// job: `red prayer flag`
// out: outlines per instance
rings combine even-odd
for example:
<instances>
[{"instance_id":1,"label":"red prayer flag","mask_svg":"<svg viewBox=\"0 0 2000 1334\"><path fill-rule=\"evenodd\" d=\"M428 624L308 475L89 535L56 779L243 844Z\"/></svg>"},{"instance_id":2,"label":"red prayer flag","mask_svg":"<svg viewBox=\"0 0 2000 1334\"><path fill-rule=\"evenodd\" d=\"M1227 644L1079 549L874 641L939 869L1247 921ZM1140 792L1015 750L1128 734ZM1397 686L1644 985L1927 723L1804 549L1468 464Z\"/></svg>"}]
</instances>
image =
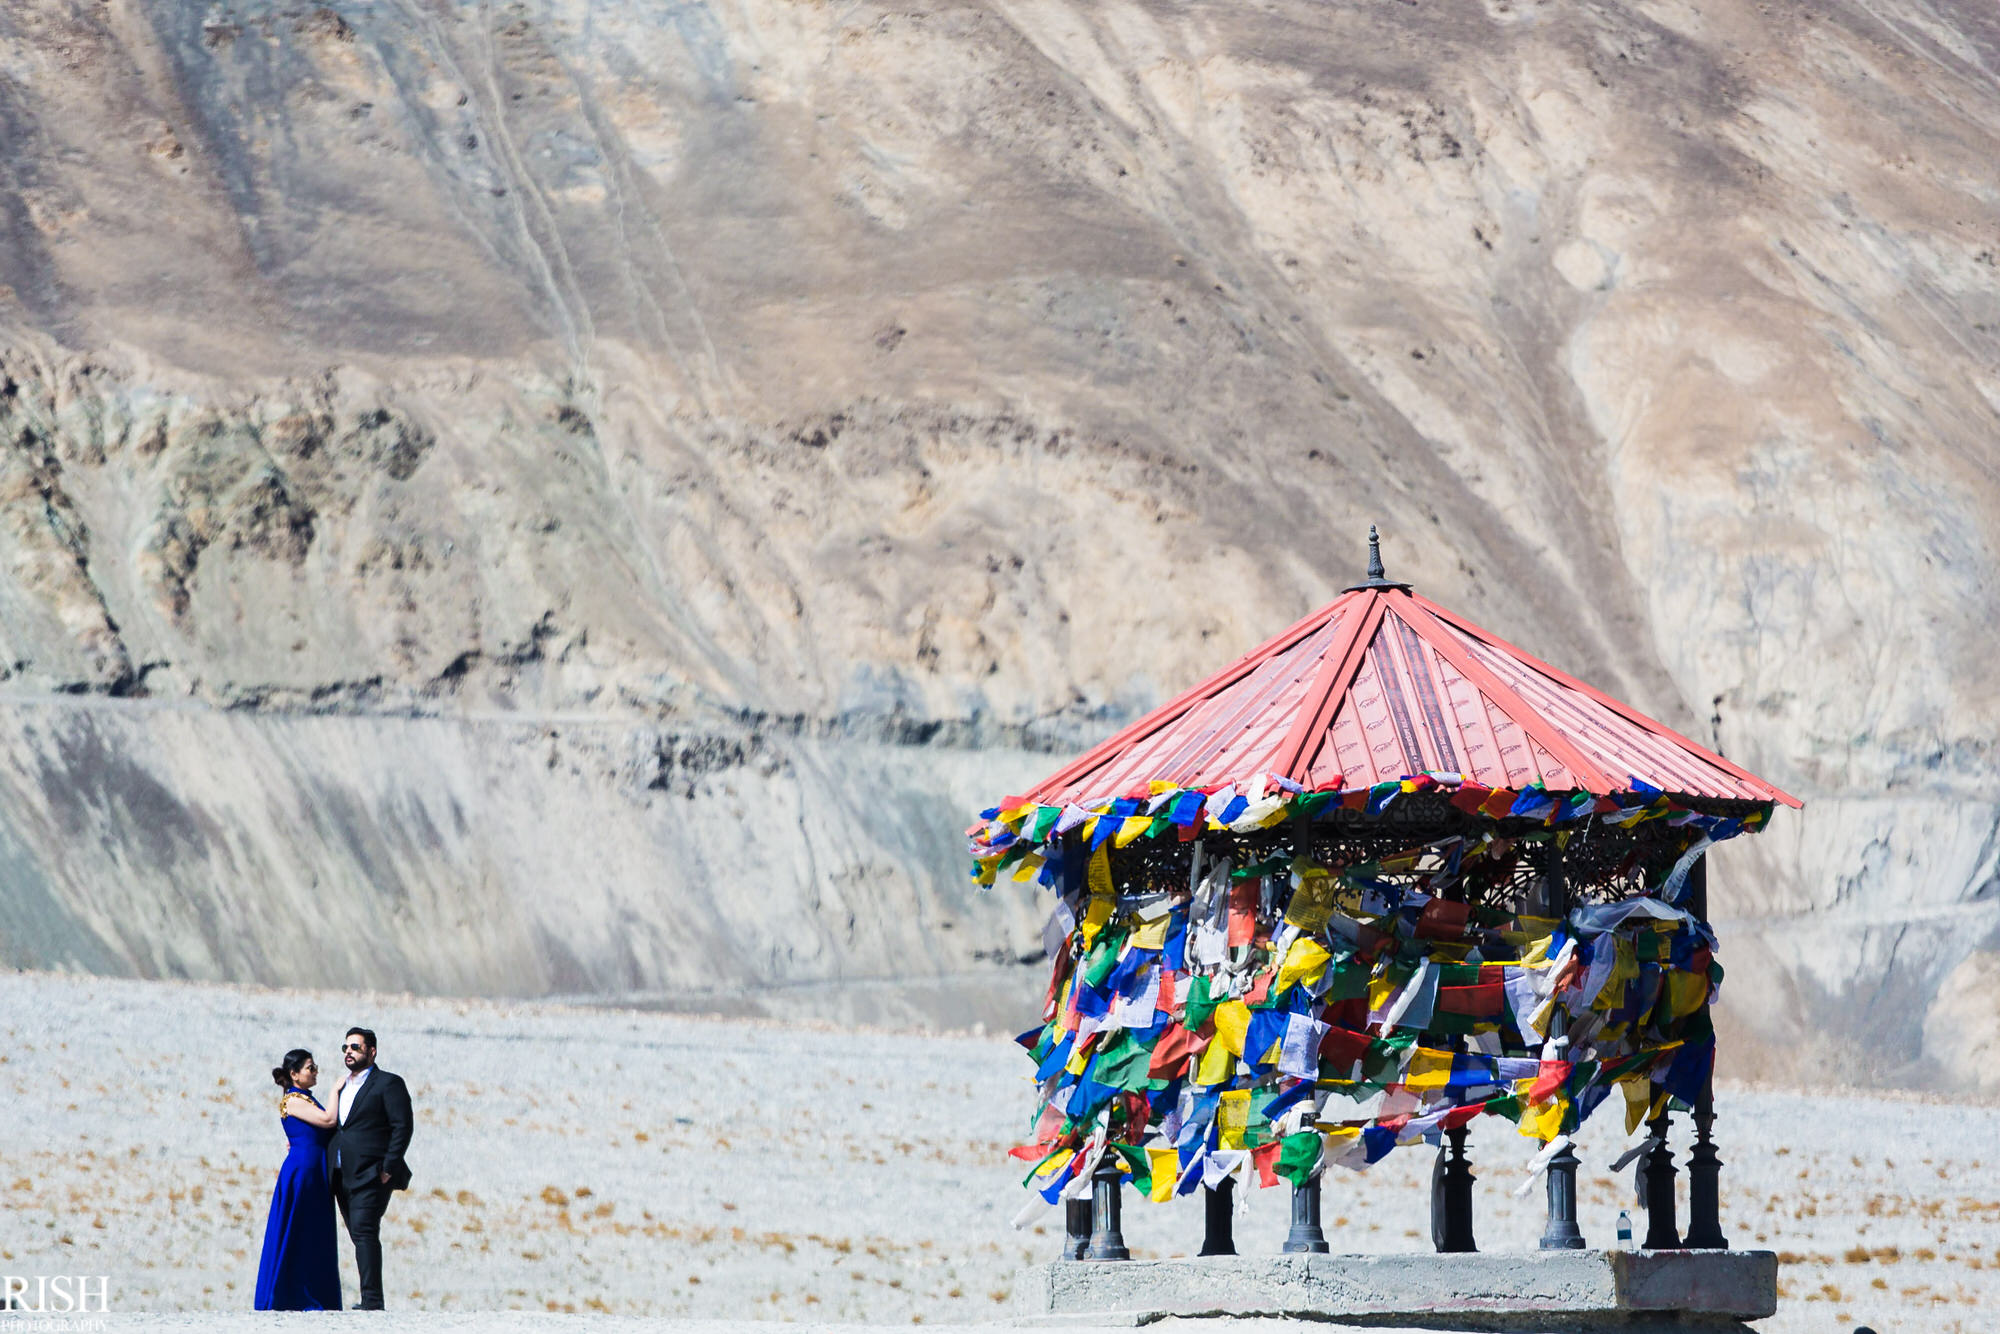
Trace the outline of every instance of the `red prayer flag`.
<instances>
[{"instance_id":1,"label":"red prayer flag","mask_svg":"<svg viewBox=\"0 0 2000 1334\"><path fill-rule=\"evenodd\" d=\"M1245 1003L1253 1007L1261 1005L1267 1000L1275 978L1275 970L1267 970L1257 975L1250 990L1244 997Z\"/></svg>"},{"instance_id":2,"label":"red prayer flag","mask_svg":"<svg viewBox=\"0 0 2000 1334\"><path fill-rule=\"evenodd\" d=\"M1414 932L1418 938L1445 940L1455 940L1463 937L1469 920L1470 905L1433 898L1423 906Z\"/></svg>"},{"instance_id":3,"label":"red prayer flag","mask_svg":"<svg viewBox=\"0 0 2000 1334\"><path fill-rule=\"evenodd\" d=\"M1233 886L1230 891L1228 945L1234 947L1251 944L1255 938L1256 914L1260 891L1258 882L1254 879L1240 882Z\"/></svg>"},{"instance_id":4,"label":"red prayer flag","mask_svg":"<svg viewBox=\"0 0 2000 1334\"><path fill-rule=\"evenodd\" d=\"M1332 1003L1326 1006L1322 1016L1323 1020L1337 1027L1359 1030L1367 1026L1369 1009L1367 996L1363 995Z\"/></svg>"},{"instance_id":5,"label":"red prayer flag","mask_svg":"<svg viewBox=\"0 0 2000 1334\"><path fill-rule=\"evenodd\" d=\"M1448 801L1453 807L1469 815L1479 814L1482 804L1487 798L1489 794L1487 789L1470 785L1461 787L1452 794Z\"/></svg>"},{"instance_id":6,"label":"red prayer flag","mask_svg":"<svg viewBox=\"0 0 2000 1334\"><path fill-rule=\"evenodd\" d=\"M1544 1102L1560 1090L1571 1070L1571 1062L1544 1060L1540 1064L1539 1074L1528 1095L1527 1102L1531 1104Z\"/></svg>"},{"instance_id":7,"label":"red prayer flag","mask_svg":"<svg viewBox=\"0 0 2000 1334\"><path fill-rule=\"evenodd\" d=\"M1350 1063L1364 1058L1369 1048L1370 1040L1366 1034L1336 1026L1329 1028L1322 1040L1319 1051L1323 1058L1339 1063Z\"/></svg>"},{"instance_id":8,"label":"red prayer flag","mask_svg":"<svg viewBox=\"0 0 2000 1334\"><path fill-rule=\"evenodd\" d=\"M1440 986L1436 1001L1436 1009L1441 1012L1480 1018L1497 1016L1502 1013L1504 1002L1504 986L1498 981L1467 986Z\"/></svg>"},{"instance_id":9,"label":"red prayer flag","mask_svg":"<svg viewBox=\"0 0 2000 1334\"><path fill-rule=\"evenodd\" d=\"M1468 1124L1482 1114L1486 1107L1486 1099L1479 1102L1464 1105L1447 1112L1440 1123L1441 1128L1447 1130L1460 1128Z\"/></svg>"},{"instance_id":10,"label":"red prayer flag","mask_svg":"<svg viewBox=\"0 0 2000 1334\"><path fill-rule=\"evenodd\" d=\"M1174 1078L1184 1073L1187 1059L1204 1051L1210 1040L1209 1036L1189 1031L1177 1022L1168 1025L1153 1047L1150 1057L1148 1072L1150 1078Z\"/></svg>"},{"instance_id":11,"label":"red prayer flag","mask_svg":"<svg viewBox=\"0 0 2000 1334\"><path fill-rule=\"evenodd\" d=\"M1259 1175L1261 1183L1266 1188L1275 1187L1281 1182L1275 1169L1283 1146L1280 1141L1274 1141L1257 1147L1251 1150L1252 1161Z\"/></svg>"}]
</instances>

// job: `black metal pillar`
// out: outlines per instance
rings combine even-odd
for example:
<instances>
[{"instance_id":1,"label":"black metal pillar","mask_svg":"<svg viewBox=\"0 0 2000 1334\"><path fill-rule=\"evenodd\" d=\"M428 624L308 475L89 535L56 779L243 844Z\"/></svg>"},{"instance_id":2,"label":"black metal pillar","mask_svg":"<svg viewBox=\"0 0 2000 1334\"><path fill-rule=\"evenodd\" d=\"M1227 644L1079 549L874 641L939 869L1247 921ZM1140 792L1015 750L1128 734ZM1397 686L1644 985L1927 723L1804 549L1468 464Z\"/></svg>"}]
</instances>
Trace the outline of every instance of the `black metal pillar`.
<instances>
[{"instance_id":1,"label":"black metal pillar","mask_svg":"<svg viewBox=\"0 0 2000 1334\"><path fill-rule=\"evenodd\" d=\"M1721 1162L1711 1138L1711 1128L1714 1118L1712 1089L1705 1085L1694 1112L1697 1137L1688 1162L1690 1218L1684 1245L1690 1249L1728 1249L1728 1242L1721 1229L1719 1217L1719 1171Z\"/></svg>"},{"instance_id":2,"label":"black metal pillar","mask_svg":"<svg viewBox=\"0 0 2000 1334\"><path fill-rule=\"evenodd\" d=\"M1576 1203L1576 1176L1581 1162L1570 1147L1566 1146L1550 1160L1545 1172L1548 1204L1547 1222L1540 1243L1540 1249L1583 1249L1586 1244L1577 1220Z\"/></svg>"},{"instance_id":3,"label":"black metal pillar","mask_svg":"<svg viewBox=\"0 0 2000 1334\"><path fill-rule=\"evenodd\" d=\"M1711 1137L1714 1115L1712 1071L1696 1102L1693 1117L1696 1129L1696 1140L1688 1161L1690 1218L1684 1245L1691 1249L1728 1249L1728 1242L1721 1229L1719 1215L1719 1173L1721 1162ZM1690 872L1691 910L1698 919L1706 922L1708 914L1706 855L1696 861Z\"/></svg>"},{"instance_id":4,"label":"black metal pillar","mask_svg":"<svg viewBox=\"0 0 2000 1334\"><path fill-rule=\"evenodd\" d=\"M1645 1202L1648 1218L1647 1231L1641 1247L1648 1250L1669 1250L1682 1248L1677 1226L1674 1170L1671 1152L1665 1141L1671 1124L1669 1116L1664 1112L1647 1124L1657 1145L1643 1156L1638 1169L1645 1176Z\"/></svg>"},{"instance_id":5,"label":"black metal pillar","mask_svg":"<svg viewBox=\"0 0 2000 1334\"><path fill-rule=\"evenodd\" d=\"M1566 1145L1550 1159L1545 1171L1548 1208L1545 1230L1540 1240L1540 1249L1583 1249L1586 1243L1577 1221L1576 1206L1576 1177L1580 1162L1572 1147ZM1548 858L1545 872L1547 901L1551 915L1566 922L1569 905L1569 893L1561 846L1552 840L1544 845ZM1567 1018L1558 1010L1551 1022L1551 1039L1566 1036Z\"/></svg>"},{"instance_id":6,"label":"black metal pillar","mask_svg":"<svg viewBox=\"0 0 2000 1334\"><path fill-rule=\"evenodd\" d=\"M1321 1230L1321 1179L1313 1176L1304 1186L1294 1186L1292 1196L1291 1227L1282 1249L1284 1253L1330 1253L1330 1247Z\"/></svg>"},{"instance_id":7,"label":"black metal pillar","mask_svg":"<svg viewBox=\"0 0 2000 1334\"><path fill-rule=\"evenodd\" d=\"M1448 1253L1476 1252L1477 1248L1474 1237L1472 1188L1475 1180L1466 1153L1467 1127L1459 1127L1446 1131L1438 1152L1439 1182L1433 1197L1433 1238L1436 1251Z\"/></svg>"},{"instance_id":8,"label":"black metal pillar","mask_svg":"<svg viewBox=\"0 0 2000 1334\"><path fill-rule=\"evenodd\" d=\"M1073 1261L1084 1259L1090 1243L1092 1205L1088 1199L1065 1200L1065 1234L1060 1259Z\"/></svg>"},{"instance_id":9,"label":"black metal pillar","mask_svg":"<svg viewBox=\"0 0 2000 1334\"><path fill-rule=\"evenodd\" d=\"M1234 1177L1225 1177L1217 1187L1204 1191L1205 1203L1205 1231L1200 1256L1232 1256L1237 1254L1233 1239L1233 1213Z\"/></svg>"},{"instance_id":10,"label":"black metal pillar","mask_svg":"<svg viewBox=\"0 0 2000 1334\"><path fill-rule=\"evenodd\" d=\"M1130 1258L1122 1235L1121 1218L1122 1167L1114 1150L1106 1149L1093 1175L1092 1230L1089 1246L1084 1258L1093 1261L1121 1261Z\"/></svg>"}]
</instances>

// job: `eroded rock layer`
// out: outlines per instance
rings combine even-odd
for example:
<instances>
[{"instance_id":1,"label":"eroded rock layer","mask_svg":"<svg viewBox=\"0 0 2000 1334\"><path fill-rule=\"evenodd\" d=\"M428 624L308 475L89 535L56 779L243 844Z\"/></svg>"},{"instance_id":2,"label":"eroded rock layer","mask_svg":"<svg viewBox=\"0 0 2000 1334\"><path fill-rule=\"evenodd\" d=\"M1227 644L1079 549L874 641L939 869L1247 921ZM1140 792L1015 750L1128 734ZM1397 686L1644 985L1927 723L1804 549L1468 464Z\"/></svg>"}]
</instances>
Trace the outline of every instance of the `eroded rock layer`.
<instances>
[{"instance_id":1,"label":"eroded rock layer","mask_svg":"<svg viewBox=\"0 0 2000 1334\"><path fill-rule=\"evenodd\" d=\"M1752 766L1810 803L1717 860L1735 1043L1766 1071L1979 1082L2000 995L1993 623L2000 521L2000 17L1970 0L1383 3L781 3L27 0L0 19L0 659L6 693L0 956L16 964L444 991L719 996L913 974L988 988L1036 944L1032 897L971 892L955 844L968 809L1275 631L1352 580L1371 519L1399 578Z\"/></svg>"}]
</instances>

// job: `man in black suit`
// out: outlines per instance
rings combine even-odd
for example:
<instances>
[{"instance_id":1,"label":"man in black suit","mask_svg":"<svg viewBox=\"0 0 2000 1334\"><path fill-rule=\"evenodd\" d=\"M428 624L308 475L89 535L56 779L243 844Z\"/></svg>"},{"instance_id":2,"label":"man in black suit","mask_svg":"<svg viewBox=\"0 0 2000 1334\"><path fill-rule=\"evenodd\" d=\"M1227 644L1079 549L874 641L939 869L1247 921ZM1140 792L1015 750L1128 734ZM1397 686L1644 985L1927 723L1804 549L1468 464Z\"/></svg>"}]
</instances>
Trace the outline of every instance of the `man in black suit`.
<instances>
[{"instance_id":1,"label":"man in black suit","mask_svg":"<svg viewBox=\"0 0 2000 1334\"><path fill-rule=\"evenodd\" d=\"M360 1291L359 1309L383 1310L382 1261L379 1227L392 1191L408 1189L412 1176L403 1158L413 1133L413 1113L407 1088L399 1076L375 1067L376 1039L374 1032L359 1027L349 1029L341 1049L349 1074L337 1097L338 1130L331 1142L330 1162L336 1199L355 1249Z\"/></svg>"}]
</instances>

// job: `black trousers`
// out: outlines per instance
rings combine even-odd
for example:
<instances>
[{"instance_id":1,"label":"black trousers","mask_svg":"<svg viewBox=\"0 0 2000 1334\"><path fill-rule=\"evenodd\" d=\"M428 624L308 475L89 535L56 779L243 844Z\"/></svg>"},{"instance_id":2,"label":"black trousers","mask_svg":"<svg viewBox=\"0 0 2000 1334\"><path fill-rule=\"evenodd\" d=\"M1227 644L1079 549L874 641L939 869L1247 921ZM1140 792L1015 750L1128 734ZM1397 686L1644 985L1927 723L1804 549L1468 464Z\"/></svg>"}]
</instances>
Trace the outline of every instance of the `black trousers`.
<instances>
[{"instance_id":1,"label":"black trousers","mask_svg":"<svg viewBox=\"0 0 2000 1334\"><path fill-rule=\"evenodd\" d=\"M349 1189L343 1173L335 1171L335 1194L343 1220L353 1243L360 1290L360 1299L355 1309L383 1309L382 1252L379 1230L391 1193L389 1185L373 1179Z\"/></svg>"}]
</instances>

